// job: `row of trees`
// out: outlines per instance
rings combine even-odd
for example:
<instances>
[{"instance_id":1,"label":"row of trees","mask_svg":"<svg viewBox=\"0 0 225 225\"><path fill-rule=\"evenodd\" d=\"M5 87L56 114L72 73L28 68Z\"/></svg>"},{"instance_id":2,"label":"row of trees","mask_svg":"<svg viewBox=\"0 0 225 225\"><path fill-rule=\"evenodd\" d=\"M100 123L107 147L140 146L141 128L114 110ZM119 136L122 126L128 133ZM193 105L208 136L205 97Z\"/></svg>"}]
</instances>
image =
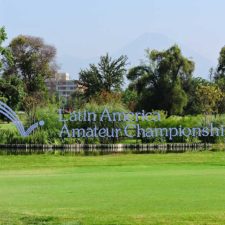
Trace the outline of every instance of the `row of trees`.
<instances>
[{"instance_id":1,"label":"row of trees","mask_svg":"<svg viewBox=\"0 0 225 225\"><path fill-rule=\"evenodd\" d=\"M210 75L211 79L207 80L200 78L193 77L193 74L195 66L193 61L185 57L178 46L175 45L164 51L151 50L147 50L147 63L143 63L127 70L127 57L122 55L118 58L114 59L107 54L101 57L98 65L90 64L89 68L80 71L79 76L79 80L86 88L84 93L76 92L69 99L68 104L73 105L74 100L81 106L88 102L94 101L100 104L110 103L116 101L127 106L130 110L134 111L143 109L148 111L157 110L163 110L167 112L168 116L176 114L176 115L209 113L225 113L225 47L221 49L217 68L211 70ZM0 100L6 102L10 107L27 111L31 119L35 119L35 109L38 105L47 103L52 100L47 91L45 80L53 76L57 71L57 66L55 62L56 50L53 46L45 44L41 38L21 35L13 39L7 47L2 46L7 37L5 29L1 27L0 32L0 70L1 74L0 85ZM124 80L126 76L130 85L123 91Z\"/></svg>"},{"instance_id":2,"label":"row of trees","mask_svg":"<svg viewBox=\"0 0 225 225\"><path fill-rule=\"evenodd\" d=\"M151 50L147 50L147 56L148 62L132 68L127 71L126 69L127 56L122 56L114 60L107 55L100 58L100 62L96 65L91 64L89 68L80 72L80 80L88 87L85 96L88 100L98 98L103 92L111 93L111 99L108 93L108 99L111 100L117 92L117 99L120 92L122 100L132 111L144 109L148 111L157 110L163 110L167 112L168 116L172 115L176 115L208 113L225 113L225 47L221 50L217 68L215 70L211 69L211 80L207 80L199 77L193 77L193 74L195 66L194 62L183 56L179 47L175 45L164 51ZM121 90L125 75L129 81L129 87L124 91Z\"/></svg>"},{"instance_id":3,"label":"row of trees","mask_svg":"<svg viewBox=\"0 0 225 225\"><path fill-rule=\"evenodd\" d=\"M44 43L43 39L36 37L20 35L12 40L6 48L2 46L3 42L7 39L7 36L4 27L0 29L0 72L1 76L0 83L0 100L8 104L11 108L25 110L28 114L30 120L35 120L35 114L37 106L44 104L48 101L48 95L45 80L53 76L57 71L57 67L55 62L56 50L53 46L47 45Z\"/></svg>"}]
</instances>

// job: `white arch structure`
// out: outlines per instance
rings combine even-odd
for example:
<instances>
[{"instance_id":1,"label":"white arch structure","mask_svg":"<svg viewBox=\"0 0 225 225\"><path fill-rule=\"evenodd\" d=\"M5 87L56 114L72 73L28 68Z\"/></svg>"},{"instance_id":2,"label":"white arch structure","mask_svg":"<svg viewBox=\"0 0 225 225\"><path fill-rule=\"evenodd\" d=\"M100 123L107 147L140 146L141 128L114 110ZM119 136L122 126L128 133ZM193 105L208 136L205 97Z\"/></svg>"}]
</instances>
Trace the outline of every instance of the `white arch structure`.
<instances>
[{"instance_id":1,"label":"white arch structure","mask_svg":"<svg viewBox=\"0 0 225 225\"><path fill-rule=\"evenodd\" d=\"M18 130L21 135L21 136L26 137L30 135L32 131L36 129L38 126L42 126L44 125L44 121L40 120L42 121L37 122L29 127L26 131L23 125L14 111L8 106L4 103L0 101L0 113L2 114L14 123Z\"/></svg>"}]
</instances>

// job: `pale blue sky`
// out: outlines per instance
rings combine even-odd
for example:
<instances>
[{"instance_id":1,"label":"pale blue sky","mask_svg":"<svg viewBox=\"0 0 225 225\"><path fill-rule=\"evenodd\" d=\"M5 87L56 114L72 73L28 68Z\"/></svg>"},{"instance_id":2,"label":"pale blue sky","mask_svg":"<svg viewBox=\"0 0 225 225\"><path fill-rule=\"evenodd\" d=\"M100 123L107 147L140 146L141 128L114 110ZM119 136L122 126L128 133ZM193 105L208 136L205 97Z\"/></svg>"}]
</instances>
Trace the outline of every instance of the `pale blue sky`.
<instances>
[{"instance_id":1,"label":"pale blue sky","mask_svg":"<svg viewBox=\"0 0 225 225\"><path fill-rule=\"evenodd\" d=\"M98 56L107 52L115 52L141 35L147 32L155 32L163 34L179 42L185 43L185 45L195 50L212 61L216 61L220 49L225 43L225 1L221 0L116 0L57 0L0 0L0 26L5 25L8 34L9 40L20 34L28 34L43 37L47 43L53 44L57 48L59 56L64 55L71 55L78 58L89 58Z\"/></svg>"}]
</instances>

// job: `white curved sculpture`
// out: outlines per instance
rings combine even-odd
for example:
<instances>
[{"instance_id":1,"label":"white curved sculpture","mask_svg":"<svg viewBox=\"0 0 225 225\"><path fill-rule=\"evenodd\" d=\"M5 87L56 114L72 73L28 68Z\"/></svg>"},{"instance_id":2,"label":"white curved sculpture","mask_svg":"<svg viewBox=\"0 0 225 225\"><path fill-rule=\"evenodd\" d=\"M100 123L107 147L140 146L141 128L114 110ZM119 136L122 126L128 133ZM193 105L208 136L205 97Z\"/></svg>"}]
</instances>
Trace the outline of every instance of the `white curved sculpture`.
<instances>
[{"instance_id":1,"label":"white curved sculpture","mask_svg":"<svg viewBox=\"0 0 225 225\"><path fill-rule=\"evenodd\" d=\"M31 132L37 128L38 126L42 126L44 125L44 121L40 120L42 121L36 122L36 123L32 125L26 130L25 129L22 123L19 119L15 112L8 106L4 103L0 101L0 113L2 114L14 123L18 130L21 135L21 136L25 137L29 136Z\"/></svg>"}]
</instances>

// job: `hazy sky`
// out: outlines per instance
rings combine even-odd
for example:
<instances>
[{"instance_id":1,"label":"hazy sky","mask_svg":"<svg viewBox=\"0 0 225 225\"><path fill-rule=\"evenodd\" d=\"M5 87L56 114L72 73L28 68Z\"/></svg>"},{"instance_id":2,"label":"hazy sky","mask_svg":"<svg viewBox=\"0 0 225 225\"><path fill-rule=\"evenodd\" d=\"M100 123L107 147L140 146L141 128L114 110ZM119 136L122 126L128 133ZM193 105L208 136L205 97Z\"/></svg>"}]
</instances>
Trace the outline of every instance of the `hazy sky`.
<instances>
[{"instance_id":1,"label":"hazy sky","mask_svg":"<svg viewBox=\"0 0 225 225\"><path fill-rule=\"evenodd\" d=\"M28 34L43 37L47 43L52 44L57 48L59 55L72 55L79 58L89 58L98 56L107 52L114 52L146 32L155 32L163 34L177 41L185 44L215 62L218 57L219 50L225 43L225 0L110 0L37 0L0 0L0 26L5 25L8 34L9 40L20 34Z\"/></svg>"}]
</instances>

